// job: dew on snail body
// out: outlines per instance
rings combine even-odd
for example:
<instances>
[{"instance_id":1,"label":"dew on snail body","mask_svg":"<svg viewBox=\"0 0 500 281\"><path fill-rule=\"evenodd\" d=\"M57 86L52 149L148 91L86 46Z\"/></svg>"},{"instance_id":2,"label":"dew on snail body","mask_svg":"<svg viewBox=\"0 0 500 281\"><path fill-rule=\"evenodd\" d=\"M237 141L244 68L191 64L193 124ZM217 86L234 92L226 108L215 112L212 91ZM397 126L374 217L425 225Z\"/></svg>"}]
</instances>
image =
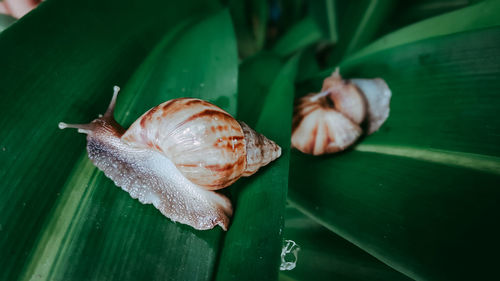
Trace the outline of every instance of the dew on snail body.
<instances>
[{"instance_id":1,"label":"dew on snail body","mask_svg":"<svg viewBox=\"0 0 500 281\"><path fill-rule=\"evenodd\" d=\"M59 123L60 128L76 128L79 132L87 134L87 153L93 164L117 185L144 204L152 204L165 216L176 222L187 224L199 230L210 229L217 225L226 231L233 211L231 203L227 197L214 191L228 186L241 177L253 174L260 168L280 156L282 150L275 143L236 120L219 107L202 100L189 98L180 98L165 102L146 112L125 131L113 118L114 105L119 88L115 86L112 100L105 114L88 124L73 124Z\"/></svg>"}]
</instances>

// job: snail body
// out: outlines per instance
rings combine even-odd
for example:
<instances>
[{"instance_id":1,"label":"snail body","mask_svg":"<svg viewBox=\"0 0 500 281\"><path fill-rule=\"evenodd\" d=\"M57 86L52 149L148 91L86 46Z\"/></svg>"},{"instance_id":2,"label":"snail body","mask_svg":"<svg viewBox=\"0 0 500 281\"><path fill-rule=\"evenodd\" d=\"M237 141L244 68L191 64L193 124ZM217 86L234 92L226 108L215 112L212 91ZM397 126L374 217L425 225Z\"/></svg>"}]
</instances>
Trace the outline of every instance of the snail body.
<instances>
[{"instance_id":1,"label":"snail body","mask_svg":"<svg viewBox=\"0 0 500 281\"><path fill-rule=\"evenodd\" d=\"M217 225L226 231L232 215L232 205L227 197L214 191L229 186L242 176L248 176L254 173L261 167L279 157L281 153L280 147L242 122L236 120L226 112L213 104L199 99L189 98L182 98L170 100L152 108L139 118L126 131L113 118L114 107L119 88L115 86L113 98L109 107L104 115L88 124L59 124L59 128L77 128L79 132L87 134L87 147L88 155L92 162L120 187L144 204L151 203L164 215L174 221L189 225L198 230L210 229Z\"/></svg>"},{"instance_id":2,"label":"snail body","mask_svg":"<svg viewBox=\"0 0 500 281\"><path fill-rule=\"evenodd\" d=\"M357 79L345 80L341 77L337 68L335 72L324 80L321 92L309 94L297 100L295 104L292 125L292 136L291 140L292 146L304 153L315 155L339 152L352 145L363 133L370 134L378 130L388 117L391 92L385 81L379 78L373 79Z\"/></svg>"}]
</instances>

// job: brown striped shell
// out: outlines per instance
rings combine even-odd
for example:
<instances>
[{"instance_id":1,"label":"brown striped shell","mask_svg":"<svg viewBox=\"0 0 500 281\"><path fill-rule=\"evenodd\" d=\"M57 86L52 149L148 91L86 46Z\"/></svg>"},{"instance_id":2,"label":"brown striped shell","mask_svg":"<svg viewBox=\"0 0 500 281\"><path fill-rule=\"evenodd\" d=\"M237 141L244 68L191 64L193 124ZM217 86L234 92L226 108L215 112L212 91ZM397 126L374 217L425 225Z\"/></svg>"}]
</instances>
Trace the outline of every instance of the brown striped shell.
<instances>
[{"instance_id":1,"label":"brown striped shell","mask_svg":"<svg viewBox=\"0 0 500 281\"><path fill-rule=\"evenodd\" d=\"M389 104L391 93L386 83L381 79L361 79L343 80L337 69L334 73L325 79L320 93L312 93L299 99L295 105L292 126L292 146L305 153L316 155L341 151L353 144L363 134L362 123L367 122L367 134L375 132L384 122L387 118L389 113Z\"/></svg>"},{"instance_id":2,"label":"brown striped shell","mask_svg":"<svg viewBox=\"0 0 500 281\"><path fill-rule=\"evenodd\" d=\"M218 225L224 230L228 229L233 210L230 199L214 190L228 186L242 176L249 176L281 155L281 150L279 146L243 123L238 122L225 111L214 105L198 99L188 98L175 99L161 104L148 111L126 130L117 123L113 116L119 87L115 85L113 96L106 112L98 118L87 124L75 124L59 123L59 129L74 128L87 135L87 152L92 163L117 185L144 204L153 204L161 213L175 222L187 224L198 230L210 229Z\"/></svg>"},{"instance_id":3,"label":"brown striped shell","mask_svg":"<svg viewBox=\"0 0 500 281\"><path fill-rule=\"evenodd\" d=\"M208 102L199 99L189 98L181 98L165 102L151 109L134 122L121 138L123 142L133 147L151 149L161 152L173 162L181 173L192 182L209 190L216 190L229 186L242 176L251 175L261 167L280 156L280 148L273 142L237 121L222 109ZM259 155L258 159L246 156Z\"/></svg>"}]
</instances>

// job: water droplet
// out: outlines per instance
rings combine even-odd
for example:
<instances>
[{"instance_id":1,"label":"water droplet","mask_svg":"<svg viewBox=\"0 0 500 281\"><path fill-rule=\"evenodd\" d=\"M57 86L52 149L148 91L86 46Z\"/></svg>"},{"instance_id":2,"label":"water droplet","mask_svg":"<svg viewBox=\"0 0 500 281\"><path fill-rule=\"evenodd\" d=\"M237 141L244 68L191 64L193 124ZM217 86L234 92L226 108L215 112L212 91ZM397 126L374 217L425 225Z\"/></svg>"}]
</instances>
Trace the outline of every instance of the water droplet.
<instances>
[{"instance_id":1,"label":"water droplet","mask_svg":"<svg viewBox=\"0 0 500 281\"><path fill-rule=\"evenodd\" d=\"M283 246L281 254L281 261L280 270L283 271L291 270L295 268L298 258L298 252L300 248L297 243L296 243L292 240L285 240L284 246Z\"/></svg>"}]
</instances>

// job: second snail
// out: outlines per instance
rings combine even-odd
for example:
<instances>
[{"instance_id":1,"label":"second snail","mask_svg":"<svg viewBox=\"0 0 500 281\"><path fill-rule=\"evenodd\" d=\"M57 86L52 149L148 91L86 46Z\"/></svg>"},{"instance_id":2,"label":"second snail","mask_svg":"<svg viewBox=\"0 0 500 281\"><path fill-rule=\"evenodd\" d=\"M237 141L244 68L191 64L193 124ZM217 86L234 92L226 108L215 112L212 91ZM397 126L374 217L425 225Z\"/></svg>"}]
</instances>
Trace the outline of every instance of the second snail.
<instances>
[{"instance_id":1,"label":"second snail","mask_svg":"<svg viewBox=\"0 0 500 281\"><path fill-rule=\"evenodd\" d=\"M342 151L354 144L363 134L371 134L377 131L389 116L389 107L391 96L391 92L385 81L379 78L373 79L355 79L345 80L341 77L338 67L332 75L324 79L321 92L309 94L297 100L295 104L293 117L291 142L293 147L306 154L319 155L338 152Z\"/></svg>"}]
</instances>

